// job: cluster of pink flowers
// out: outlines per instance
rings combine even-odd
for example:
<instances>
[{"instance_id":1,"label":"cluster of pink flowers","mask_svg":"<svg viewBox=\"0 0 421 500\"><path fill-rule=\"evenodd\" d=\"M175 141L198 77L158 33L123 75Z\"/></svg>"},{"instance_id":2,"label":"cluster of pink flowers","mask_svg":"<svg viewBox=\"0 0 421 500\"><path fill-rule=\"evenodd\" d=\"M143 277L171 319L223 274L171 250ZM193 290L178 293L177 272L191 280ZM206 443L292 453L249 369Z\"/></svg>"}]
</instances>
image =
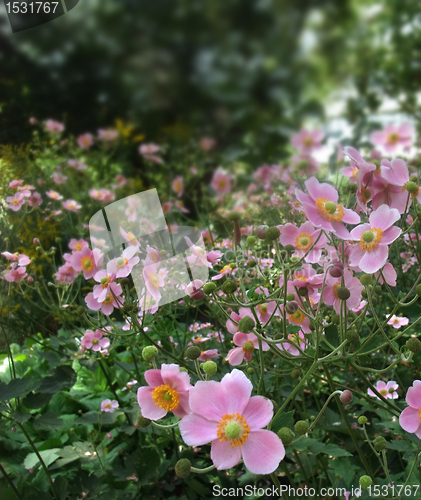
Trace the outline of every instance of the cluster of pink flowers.
<instances>
[{"instance_id":1,"label":"cluster of pink flowers","mask_svg":"<svg viewBox=\"0 0 421 500\"><path fill-rule=\"evenodd\" d=\"M24 180L14 180L9 183L9 187L15 192L6 198L6 202L8 203L8 208L14 211L18 211L26 202L30 207L39 207L42 203L42 199L40 193L36 192L37 191L31 192L35 189L34 186L28 185L24 185Z\"/></svg>"},{"instance_id":2,"label":"cluster of pink flowers","mask_svg":"<svg viewBox=\"0 0 421 500\"><path fill-rule=\"evenodd\" d=\"M26 269L26 266L30 264L31 260L29 257L24 254L15 253L13 254L6 251L1 254L9 261L10 265L1 273L0 277L4 279L9 282L13 282L18 283L28 276Z\"/></svg>"},{"instance_id":3,"label":"cluster of pink flowers","mask_svg":"<svg viewBox=\"0 0 421 500\"><path fill-rule=\"evenodd\" d=\"M149 144L142 144L139 148L139 152L145 159L154 163L160 164L164 162L163 161L162 157L157 154L161 152L161 148L159 145L151 143L147 143Z\"/></svg>"},{"instance_id":4,"label":"cluster of pink flowers","mask_svg":"<svg viewBox=\"0 0 421 500\"><path fill-rule=\"evenodd\" d=\"M82 353L88 349L92 349L93 351L103 353L101 354L107 353L107 350L110 344L110 340L106 335L108 333L98 329L94 331L88 329L81 340Z\"/></svg>"},{"instance_id":5,"label":"cluster of pink flowers","mask_svg":"<svg viewBox=\"0 0 421 500\"><path fill-rule=\"evenodd\" d=\"M163 364L160 369L147 370L144 375L148 385L138 389L137 396L142 416L151 420L160 420L170 411L181 418L179 425L182 438L187 445L195 447L211 443L211 459L218 471L233 468L242 458L247 469L256 474L269 474L275 471L286 454L281 440L274 432L264 429L273 418L273 405L271 401L261 396L251 396L252 384L242 372L236 369L222 378L221 382L211 381L199 381L192 387L188 373L180 371L180 366L173 364Z\"/></svg>"}]
</instances>

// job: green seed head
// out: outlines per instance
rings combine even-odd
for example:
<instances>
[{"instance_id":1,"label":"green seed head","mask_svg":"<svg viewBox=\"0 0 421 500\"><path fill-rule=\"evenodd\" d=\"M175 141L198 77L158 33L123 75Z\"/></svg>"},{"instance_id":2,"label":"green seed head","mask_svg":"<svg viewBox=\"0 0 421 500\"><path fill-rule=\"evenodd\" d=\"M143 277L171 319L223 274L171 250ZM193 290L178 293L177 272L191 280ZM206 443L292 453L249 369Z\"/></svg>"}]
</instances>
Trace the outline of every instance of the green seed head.
<instances>
[{"instance_id":1,"label":"green seed head","mask_svg":"<svg viewBox=\"0 0 421 500\"><path fill-rule=\"evenodd\" d=\"M421 343L418 338L414 337L412 337L407 341L406 345L409 350L414 353L417 353L421 351Z\"/></svg>"},{"instance_id":2,"label":"green seed head","mask_svg":"<svg viewBox=\"0 0 421 500\"><path fill-rule=\"evenodd\" d=\"M175 471L177 476L182 479L188 478L191 472L191 463L187 458L183 458L178 461L175 466Z\"/></svg>"},{"instance_id":3,"label":"green seed head","mask_svg":"<svg viewBox=\"0 0 421 500\"><path fill-rule=\"evenodd\" d=\"M336 292L340 300L345 300L349 299L351 294L349 289L341 286L337 288Z\"/></svg>"},{"instance_id":4,"label":"green seed head","mask_svg":"<svg viewBox=\"0 0 421 500\"><path fill-rule=\"evenodd\" d=\"M212 282L208 282L203 286L203 290L206 295L210 295L211 294L217 289L217 285L216 284Z\"/></svg>"},{"instance_id":5,"label":"green seed head","mask_svg":"<svg viewBox=\"0 0 421 500\"><path fill-rule=\"evenodd\" d=\"M324 207L330 214L334 214L336 211L337 207L336 203L332 201L329 201L325 203Z\"/></svg>"},{"instance_id":6,"label":"green seed head","mask_svg":"<svg viewBox=\"0 0 421 500\"><path fill-rule=\"evenodd\" d=\"M195 360L201 355L201 351L200 348L195 345L194 346L190 346L186 351L186 357L191 360Z\"/></svg>"},{"instance_id":7,"label":"green seed head","mask_svg":"<svg viewBox=\"0 0 421 500\"><path fill-rule=\"evenodd\" d=\"M237 289L238 287L236 281L232 280L226 280L222 287L222 291L227 295L234 293Z\"/></svg>"},{"instance_id":8,"label":"green seed head","mask_svg":"<svg viewBox=\"0 0 421 500\"><path fill-rule=\"evenodd\" d=\"M359 482L360 486L365 489L371 486L372 482L372 481L371 477L367 475L364 475L360 477Z\"/></svg>"},{"instance_id":9,"label":"green seed head","mask_svg":"<svg viewBox=\"0 0 421 500\"><path fill-rule=\"evenodd\" d=\"M292 430L287 427L283 427L277 432L278 436L282 441L282 442L285 446L291 444L294 438L294 433Z\"/></svg>"},{"instance_id":10,"label":"green seed head","mask_svg":"<svg viewBox=\"0 0 421 500\"><path fill-rule=\"evenodd\" d=\"M384 437L380 436L377 436L373 441L374 449L375 447L376 451L381 451L385 449L387 445L387 442Z\"/></svg>"},{"instance_id":11,"label":"green seed head","mask_svg":"<svg viewBox=\"0 0 421 500\"><path fill-rule=\"evenodd\" d=\"M205 374L209 375L210 376L214 375L217 371L217 364L214 362L210 360L202 364L201 366Z\"/></svg>"},{"instance_id":12,"label":"green seed head","mask_svg":"<svg viewBox=\"0 0 421 500\"><path fill-rule=\"evenodd\" d=\"M255 326L255 321L251 318L248 316L243 317L239 322L238 328L239 326L239 331L243 333L250 333Z\"/></svg>"},{"instance_id":13,"label":"green seed head","mask_svg":"<svg viewBox=\"0 0 421 500\"><path fill-rule=\"evenodd\" d=\"M372 275L366 274L365 274L360 277L360 281L363 286L368 286L372 281Z\"/></svg>"},{"instance_id":14,"label":"green seed head","mask_svg":"<svg viewBox=\"0 0 421 500\"><path fill-rule=\"evenodd\" d=\"M358 422L361 426L362 425L366 424L368 420L367 421L367 417L363 416L361 416L358 418Z\"/></svg>"},{"instance_id":15,"label":"green seed head","mask_svg":"<svg viewBox=\"0 0 421 500\"><path fill-rule=\"evenodd\" d=\"M255 246L256 242L257 241L255 236L249 235L246 240L247 246L253 248Z\"/></svg>"},{"instance_id":16,"label":"green seed head","mask_svg":"<svg viewBox=\"0 0 421 500\"><path fill-rule=\"evenodd\" d=\"M276 226L272 226L267 229L266 235L266 239L270 240L271 241L278 239L280 235L280 231Z\"/></svg>"},{"instance_id":17,"label":"green seed head","mask_svg":"<svg viewBox=\"0 0 421 500\"><path fill-rule=\"evenodd\" d=\"M300 435L304 435L307 433L308 429L309 426L307 422L303 420L297 421L294 427L296 433Z\"/></svg>"},{"instance_id":18,"label":"green seed head","mask_svg":"<svg viewBox=\"0 0 421 500\"><path fill-rule=\"evenodd\" d=\"M148 362L152 360L153 358L157 356L158 352L158 349L154 346L148 346L143 349L142 354L143 359Z\"/></svg>"},{"instance_id":19,"label":"green seed head","mask_svg":"<svg viewBox=\"0 0 421 500\"><path fill-rule=\"evenodd\" d=\"M406 189L408 193L412 194L416 193L419 188L418 187L416 183L412 181L410 181L406 183L405 188Z\"/></svg>"}]
</instances>

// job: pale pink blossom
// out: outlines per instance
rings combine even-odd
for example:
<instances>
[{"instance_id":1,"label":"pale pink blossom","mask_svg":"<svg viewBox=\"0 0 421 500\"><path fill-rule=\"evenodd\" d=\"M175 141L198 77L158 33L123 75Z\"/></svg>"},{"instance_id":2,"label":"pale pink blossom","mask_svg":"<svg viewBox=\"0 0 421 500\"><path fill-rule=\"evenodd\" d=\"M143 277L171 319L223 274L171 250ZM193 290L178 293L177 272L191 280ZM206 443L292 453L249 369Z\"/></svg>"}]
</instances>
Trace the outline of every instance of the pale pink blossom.
<instances>
[{"instance_id":1,"label":"pale pink blossom","mask_svg":"<svg viewBox=\"0 0 421 500\"><path fill-rule=\"evenodd\" d=\"M24 254L15 253L13 254L9 252L4 252L0 253L5 256L7 260L14 262L17 262L19 266L26 266L32 261L29 257ZM36 244L39 244L39 240L38 243Z\"/></svg>"},{"instance_id":2,"label":"pale pink blossom","mask_svg":"<svg viewBox=\"0 0 421 500\"><path fill-rule=\"evenodd\" d=\"M113 411L119 407L119 406L118 402L115 400L106 399L101 402L101 411L106 412L115 412Z\"/></svg>"},{"instance_id":3,"label":"pale pink blossom","mask_svg":"<svg viewBox=\"0 0 421 500\"><path fill-rule=\"evenodd\" d=\"M324 134L321 130L315 130L311 131L306 129L302 129L301 131L296 134L292 136L291 141L292 146L296 149L303 153L307 154L321 147Z\"/></svg>"},{"instance_id":4,"label":"pale pink blossom","mask_svg":"<svg viewBox=\"0 0 421 500\"><path fill-rule=\"evenodd\" d=\"M113 129L99 129L98 132L98 138L107 142L115 140L118 136L119 135L117 130Z\"/></svg>"},{"instance_id":5,"label":"pale pink blossom","mask_svg":"<svg viewBox=\"0 0 421 500\"><path fill-rule=\"evenodd\" d=\"M21 208L25 201L25 199L24 195L20 192L16 192L14 195L6 198L7 203L9 204L8 207L9 208L14 211L18 211Z\"/></svg>"},{"instance_id":6,"label":"pale pink blossom","mask_svg":"<svg viewBox=\"0 0 421 500\"><path fill-rule=\"evenodd\" d=\"M420 419L421 411L421 380L415 380L412 387L408 389L406 397L406 402L409 406L403 410L399 418L399 422L401 426L406 432L413 433L419 438L421 439L421 417Z\"/></svg>"},{"instance_id":7,"label":"pale pink blossom","mask_svg":"<svg viewBox=\"0 0 421 500\"><path fill-rule=\"evenodd\" d=\"M395 151L398 147L402 147L406 149L411 147L413 141L412 137L414 134L414 128L409 122L405 122L396 126L394 125L388 125L382 130L376 131L372 133L370 138L372 143L376 146L380 146L388 153Z\"/></svg>"},{"instance_id":8,"label":"pale pink blossom","mask_svg":"<svg viewBox=\"0 0 421 500\"><path fill-rule=\"evenodd\" d=\"M64 197L57 192L53 190L50 190L46 192L46 194L50 199L57 200L62 200L63 198Z\"/></svg>"},{"instance_id":9,"label":"pale pink blossom","mask_svg":"<svg viewBox=\"0 0 421 500\"><path fill-rule=\"evenodd\" d=\"M51 119L47 119L45 123L46 128L48 132L56 134L59 134L64 131L64 127L65 128L63 124L57 121Z\"/></svg>"},{"instance_id":10,"label":"pale pink blossom","mask_svg":"<svg viewBox=\"0 0 421 500\"><path fill-rule=\"evenodd\" d=\"M308 346L304 333L301 330L296 333L292 333L287 335L288 339L295 344L295 345L288 342L283 342L279 344L276 344L279 348L290 353L293 357L301 354L300 350L295 346L296 344L303 352Z\"/></svg>"},{"instance_id":11,"label":"pale pink blossom","mask_svg":"<svg viewBox=\"0 0 421 500\"><path fill-rule=\"evenodd\" d=\"M109 315L113 312L114 308L120 308L123 302L120 296L122 292L121 284L111 283L110 288L110 292L105 298L102 302L100 302L94 298L92 292L85 297L85 301L89 309L96 311L101 310L102 314ZM118 297L116 302L114 296Z\"/></svg>"},{"instance_id":12,"label":"pale pink blossom","mask_svg":"<svg viewBox=\"0 0 421 500\"><path fill-rule=\"evenodd\" d=\"M399 397L397 392L396 392L399 386L395 381L383 382L385 381L378 381L375 387L378 392L386 399L396 399ZM369 388L366 393L371 396L378 398L376 399L381 399Z\"/></svg>"},{"instance_id":13,"label":"pale pink blossom","mask_svg":"<svg viewBox=\"0 0 421 500\"><path fill-rule=\"evenodd\" d=\"M57 184L61 184L65 183L68 178L64 175L60 173L56 172L54 172L51 177L52 177L54 183Z\"/></svg>"},{"instance_id":14,"label":"pale pink blossom","mask_svg":"<svg viewBox=\"0 0 421 500\"><path fill-rule=\"evenodd\" d=\"M18 283L27 276L26 269L25 267L16 267L17 265L16 264L12 264L12 266L8 272L4 275L4 279L9 282L13 282Z\"/></svg>"},{"instance_id":15,"label":"pale pink blossom","mask_svg":"<svg viewBox=\"0 0 421 500\"><path fill-rule=\"evenodd\" d=\"M198 359L199 360L203 362L205 362L213 359L214 358L219 356L218 351L217 349L208 349L210 350L202 351Z\"/></svg>"},{"instance_id":16,"label":"pale pink blossom","mask_svg":"<svg viewBox=\"0 0 421 500\"><path fill-rule=\"evenodd\" d=\"M78 160L70 159L68 162L69 167L73 168L80 171L85 170L87 169L87 165Z\"/></svg>"},{"instance_id":17,"label":"pale pink blossom","mask_svg":"<svg viewBox=\"0 0 421 500\"><path fill-rule=\"evenodd\" d=\"M29 206L33 207L37 207L41 205L42 203L42 199L40 193L36 192L34 192L28 199L27 201Z\"/></svg>"},{"instance_id":18,"label":"pale pink blossom","mask_svg":"<svg viewBox=\"0 0 421 500\"><path fill-rule=\"evenodd\" d=\"M183 195L184 190L183 177L179 176L177 176L172 182L172 189L177 196L180 197Z\"/></svg>"},{"instance_id":19,"label":"pale pink blossom","mask_svg":"<svg viewBox=\"0 0 421 500\"><path fill-rule=\"evenodd\" d=\"M70 199L63 202L62 203L64 209L77 213L80 208L81 210L82 206L79 204L74 200L73 200Z\"/></svg>"},{"instance_id":20,"label":"pale pink blossom","mask_svg":"<svg viewBox=\"0 0 421 500\"><path fill-rule=\"evenodd\" d=\"M80 148L87 150L93 145L93 138L92 134L88 133L86 133L81 135L77 138L77 142Z\"/></svg>"},{"instance_id":21,"label":"pale pink blossom","mask_svg":"<svg viewBox=\"0 0 421 500\"><path fill-rule=\"evenodd\" d=\"M302 258L305 256L305 261L309 263L316 263L320 261L322 251L325 247L327 242L327 238L324 234L320 234L321 230L314 227L311 222L306 222L299 227L289 223L283 226L276 226L281 230L280 241L283 246L290 245L294 246L295 250L293 255Z\"/></svg>"},{"instance_id":22,"label":"pale pink blossom","mask_svg":"<svg viewBox=\"0 0 421 500\"><path fill-rule=\"evenodd\" d=\"M217 169L214 174L211 182L211 186L217 195L222 195L230 193L231 189L231 175L225 171L221 169Z\"/></svg>"},{"instance_id":23,"label":"pale pink blossom","mask_svg":"<svg viewBox=\"0 0 421 500\"><path fill-rule=\"evenodd\" d=\"M396 329L398 329L408 324L409 323L409 319L405 317L399 317L393 314L387 323L387 324L392 326Z\"/></svg>"},{"instance_id":24,"label":"pale pink blossom","mask_svg":"<svg viewBox=\"0 0 421 500\"><path fill-rule=\"evenodd\" d=\"M353 276L353 274L350 270L345 269L342 278L334 278L328 272L326 276L325 287L323 291L323 300L326 305L333 306L336 313L340 314L343 302L338 295L337 288L344 286L350 291L350 297L345 302L348 310L359 306L361 299L361 293L364 288L359 279Z\"/></svg>"},{"instance_id":25,"label":"pale pink blossom","mask_svg":"<svg viewBox=\"0 0 421 500\"><path fill-rule=\"evenodd\" d=\"M85 349L91 349L94 351L100 351L109 347L110 341L101 330L98 329L94 331L90 330L86 331L84 336L81 341L81 346Z\"/></svg>"},{"instance_id":26,"label":"pale pink blossom","mask_svg":"<svg viewBox=\"0 0 421 500\"><path fill-rule=\"evenodd\" d=\"M245 359L248 363L251 361L253 352L255 349L259 350L259 342L257 336L253 333L246 334L241 332L237 332L232 339L234 343L237 347L230 350L226 358L230 365L235 366L240 365ZM269 351L269 346L266 342L262 341L262 351Z\"/></svg>"}]
</instances>

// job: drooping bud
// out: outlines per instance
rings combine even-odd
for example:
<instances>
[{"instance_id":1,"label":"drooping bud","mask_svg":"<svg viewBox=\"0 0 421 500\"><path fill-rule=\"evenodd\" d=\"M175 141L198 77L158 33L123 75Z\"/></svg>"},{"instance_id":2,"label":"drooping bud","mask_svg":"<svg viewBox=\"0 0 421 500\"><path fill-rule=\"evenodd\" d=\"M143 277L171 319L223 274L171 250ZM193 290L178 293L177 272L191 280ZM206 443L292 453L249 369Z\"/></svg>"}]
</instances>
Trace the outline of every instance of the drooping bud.
<instances>
[{"instance_id":1,"label":"drooping bud","mask_svg":"<svg viewBox=\"0 0 421 500\"><path fill-rule=\"evenodd\" d=\"M351 329L346 332L346 338L351 344L355 344L359 341L360 337L357 331L352 329Z\"/></svg>"},{"instance_id":2,"label":"drooping bud","mask_svg":"<svg viewBox=\"0 0 421 500\"><path fill-rule=\"evenodd\" d=\"M302 297L308 296L308 288L306 287L301 287L297 289L297 294Z\"/></svg>"},{"instance_id":3,"label":"drooping bud","mask_svg":"<svg viewBox=\"0 0 421 500\"><path fill-rule=\"evenodd\" d=\"M267 225L261 225L257 227L256 234L259 239L263 240L266 238L266 234L268 227Z\"/></svg>"},{"instance_id":4,"label":"drooping bud","mask_svg":"<svg viewBox=\"0 0 421 500\"><path fill-rule=\"evenodd\" d=\"M295 313L298 309L299 305L295 300L292 300L285 305L285 309L287 313L291 315Z\"/></svg>"},{"instance_id":5,"label":"drooping bud","mask_svg":"<svg viewBox=\"0 0 421 500\"><path fill-rule=\"evenodd\" d=\"M295 247L293 245L289 244L285 246L284 249L286 251L289 253L291 253L295 251Z\"/></svg>"},{"instance_id":6,"label":"drooping bud","mask_svg":"<svg viewBox=\"0 0 421 500\"><path fill-rule=\"evenodd\" d=\"M287 293L286 298L287 301L291 301L295 300L295 295L292 293Z\"/></svg>"},{"instance_id":7,"label":"drooping bud","mask_svg":"<svg viewBox=\"0 0 421 500\"><path fill-rule=\"evenodd\" d=\"M351 402L353 396L351 391L347 390L344 390L340 396L340 400L343 404L347 404Z\"/></svg>"},{"instance_id":8,"label":"drooping bud","mask_svg":"<svg viewBox=\"0 0 421 500\"><path fill-rule=\"evenodd\" d=\"M414 337L412 337L407 341L406 345L410 352L417 353L421 351L421 343L418 338Z\"/></svg>"},{"instance_id":9,"label":"drooping bud","mask_svg":"<svg viewBox=\"0 0 421 500\"><path fill-rule=\"evenodd\" d=\"M297 369L293 369L291 372L291 376L293 379L297 379L299 378L301 374L300 370Z\"/></svg>"},{"instance_id":10,"label":"drooping bud","mask_svg":"<svg viewBox=\"0 0 421 500\"><path fill-rule=\"evenodd\" d=\"M343 264L341 267L339 264L335 264L331 269L330 267L329 273L331 276L337 278L342 277L343 273Z\"/></svg>"},{"instance_id":11,"label":"drooping bud","mask_svg":"<svg viewBox=\"0 0 421 500\"><path fill-rule=\"evenodd\" d=\"M183 458L178 461L175 466L175 472L177 476L181 479L186 479L184 478L190 477L189 476L191 472L191 463L187 458Z\"/></svg>"},{"instance_id":12,"label":"drooping bud","mask_svg":"<svg viewBox=\"0 0 421 500\"><path fill-rule=\"evenodd\" d=\"M130 282L130 280L126 277L122 278L121 277L120 282L121 286L128 286Z\"/></svg>"},{"instance_id":13,"label":"drooping bud","mask_svg":"<svg viewBox=\"0 0 421 500\"><path fill-rule=\"evenodd\" d=\"M345 300L349 299L351 295L350 290L346 287L345 287L339 286L336 291L337 295L341 300Z\"/></svg>"},{"instance_id":14,"label":"drooping bud","mask_svg":"<svg viewBox=\"0 0 421 500\"><path fill-rule=\"evenodd\" d=\"M268 228L266 232L266 239L273 241L279 239L280 235L280 231L278 227L274 226L272 226Z\"/></svg>"}]
</instances>

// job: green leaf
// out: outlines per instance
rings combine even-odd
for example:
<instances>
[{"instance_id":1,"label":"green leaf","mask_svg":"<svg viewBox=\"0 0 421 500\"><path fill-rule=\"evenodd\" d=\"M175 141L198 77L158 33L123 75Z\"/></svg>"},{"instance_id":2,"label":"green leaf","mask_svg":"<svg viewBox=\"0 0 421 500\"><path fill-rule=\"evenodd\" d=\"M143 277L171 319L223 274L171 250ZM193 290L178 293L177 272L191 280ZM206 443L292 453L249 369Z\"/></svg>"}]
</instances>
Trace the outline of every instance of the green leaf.
<instances>
[{"instance_id":1,"label":"green leaf","mask_svg":"<svg viewBox=\"0 0 421 500\"><path fill-rule=\"evenodd\" d=\"M271 430L276 433L277 432L283 427L290 427L292 426L293 416L295 412L295 410L294 410L287 412L283 412L273 420L271 426Z\"/></svg>"},{"instance_id":2,"label":"green leaf","mask_svg":"<svg viewBox=\"0 0 421 500\"><path fill-rule=\"evenodd\" d=\"M411 443L406 441L407 440L394 440L396 441L391 441L387 443L387 448L390 449L401 451L406 451L414 449Z\"/></svg>"},{"instance_id":3,"label":"green leaf","mask_svg":"<svg viewBox=\"0 0 421 500\"><path fill-rule=\"evenodd\" d=\"M57 459L59 458L59 454L56 452L60 452L60 448L54 448L48 450L40 451L39 454L47 467L51 464ZM24 465L25 469L35 468L36 465L41 464L36 453L31 453L25 458Z\"/></svg>"},{"instance_id":4,"label":"green leaf","mask_svg":"<svg viewBox=\"0 0 421 500\"><path fill-rule=\"evenodd\" d=\"M8 384L0 383L0 401L7 401L19 397L23 397L35 388L39 383L36 379L32 377L16 379L11 380Z\"/></svg>"},{"instance_id":5,"label":"green leaf","mask_svg":"<svg viewBox=\"0 0 421 500\"><path fill-rule=\"evenodd\" d=\"M63 425L63 421L59 417L61 416L57 413L53 412L49 412L42 415L33 422L34 428L37 429L47 429L45 430L54 429L60 429Z\"/></svg>"},{"instance_id":6,"label":"green leaf","mask_svg":"<svg viewBox=\"0 0 421 500\"><path fill-rule=\"evenodd\" d=\"M25 407L29 409L39 409L48 404L48 403L53 395L52 393L35 393L31 392L26 396L22 402Z\"/></svg>"},{"instance_id":7,"label":"green leaf","mask_svg":"<svg viewBox=\"0 0 421 500\"><path fill-rule=\"evenodd\" d=\"M64 365L59 367L55 369L52 376L47 377L43 379L38 391L42 393L54 393L60 391L64 387L71 388L76 380L76 374L72 368L68 366Z\"/></svg>"}]
</instances>

